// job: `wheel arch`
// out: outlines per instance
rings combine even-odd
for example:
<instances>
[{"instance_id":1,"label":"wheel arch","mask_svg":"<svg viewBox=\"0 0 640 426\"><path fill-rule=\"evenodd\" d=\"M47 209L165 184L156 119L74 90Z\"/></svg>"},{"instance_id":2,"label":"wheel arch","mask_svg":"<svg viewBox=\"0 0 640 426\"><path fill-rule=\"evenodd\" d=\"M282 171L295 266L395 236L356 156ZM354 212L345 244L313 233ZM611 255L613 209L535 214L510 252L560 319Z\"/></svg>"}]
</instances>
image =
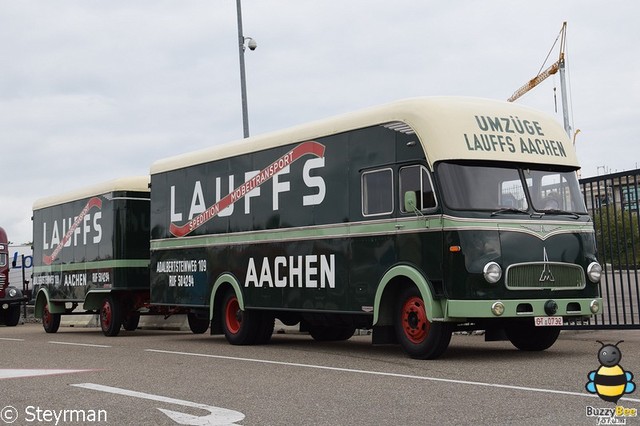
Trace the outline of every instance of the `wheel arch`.
<instances>
[{"instance_id":1,"label":"wheel arch","mask_svg":"<svg viewBox=\"0 0 640 426\"><path fill-rule=\"evenodd\" d=\"M433 321L434 318L444 318L444 313L440 303L433 296L433 288L430 283L419 270L409 265L396 265L387 271L380 281L377 288L374 301L374 311L373 326L393 325L394 315L395 303L399 294L403 289L412 285L416 286L420 292L425 305L429 321Z\"/></svg>"},{"instance_id":2,"label":"wheel arch","mask_svg":"<svg viewBox=\"0 0 640 426\"><path fill-rule=\"evenodd\" d=\"M234 275L229 273L224 273L217 278L212 287L209 303L209 319L211 322L211 334L222 334L222 329L221 316L217 309L219 306L223 297L224 293L228 288L232 288L236 295L241 310L245 310L243 295L240 284Z\"/></svg>"},{"instance_id":3,"label":"wheel arch","mask_svg":"<svg viewBox=\"0 0 640 426\"><path fill-rule=\"evenodd\" d=\"M42 318L44 311L44 307L47 306L50 313L55 314L61 314L65 313L65 305L51 302L50 297L49 290L46 288L40 288L36 296L34 307L34 314L35 318Z\"/></svg>"},{"instance_id":4,"label":"wheel arch","mask_svg":"<svg viewBox=\"0 0 640 426\"><path fill-rule=\"evenodd\" d=\"M105 298L110 295L113 291L109 289L100 289L98 290L92 290L87 293L84 300L83 305L83 309L86 311L92 310L96 310L96 311L100 309Z\"/></svg>"}]
</instances>

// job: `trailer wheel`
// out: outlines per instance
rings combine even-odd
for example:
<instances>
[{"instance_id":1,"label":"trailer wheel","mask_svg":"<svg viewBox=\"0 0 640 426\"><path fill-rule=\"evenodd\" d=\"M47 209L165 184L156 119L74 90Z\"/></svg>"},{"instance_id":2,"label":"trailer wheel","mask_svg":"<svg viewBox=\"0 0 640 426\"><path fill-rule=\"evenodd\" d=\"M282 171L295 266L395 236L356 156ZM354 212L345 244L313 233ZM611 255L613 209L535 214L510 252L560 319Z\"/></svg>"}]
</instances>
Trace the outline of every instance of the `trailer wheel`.
<instances>
[{"instance_id":1,"label":"trailer wheel","mask_svg":"<svg viewBox=\"0 0 640 426\"><path fill-rule=\"evenodd\" d=\"M117 336L120 330L122 323L122 310L116 299L111 295L110 295L104 299L100 312L100 323L104 336Z\"/></svg>"},{"instance_id":2,"label":"trailer wheel","mask_svg":"<svg viewBox=\"0 0 640 426\"><path fill-rule=\"evenodd\" d=\"M187 318L189 327L193 334L202 334L206 332L209 327L209 322L208 318L199 317L194 313L191 312L187 314Z\"/></svg>"},{"instance_id":3,"label":"trailer wheel","mask_svg":"<svg viewBox=\"0 0 640 426\"><path fill-rule=\"evenodd\" d=\"M561 327L536 327L532 321L524 321L512 322L505 327L506 336L513 345L520 350L525 351L540 351L545 350L552 346L556 341L561 331Z\"/></svg>"},{"instance_id":4,"label":"trailer wheel","mask_svg":"<svg viewBox=\"0 0 640 426\"><path fill-rule=\"evenodd\" d=\"M43 327L46 333L56 333L59 329L61 318L61 314L56 313L56 314L50 312L47 304L45 303L42 316L42 321Z\"/></svg>"},{"instance_id":5,"label":"trailer wheel","mask_svg":"<svg viewBox=\"0 0 640 426\"><path fill-rule=\"evenodd\" d=\"M260 312L241 310L238 300L233 290L229 290L225 295L222 306L223 308L223 331L228 342L234 345L250 345L256 343L259 331L260 321Z\"/></svg>"},{"instance_id":6,"label":"trailer wheel","mask_svg":"<svg viewBox=\"0 0 640 426\"><path fill-rule=\"evenodd\" d=\"M8 310L6 311L4 321L6 326L15 326L19 323L20 317L20 304L17 304L9 306Z\"/></svg>"},{"instance_id":7,"label":"trailer wheel","mask_svg":"<svg viewBox=\"0 0 640 426\"><path fill-rule=\"evenodd\" d=\"M122 328L127 331L133 331L137 329L139 324L140 318L140 312L134 311L129 311L126 315L122 322Z\"/></svg>"},{"instance_id":8,"label":"trailer wheel","mask_svg":"<svg viewBox=\"0 0 640 426\"><path fill-rule=\"evenodd\" d=\"M428 320L425 304L417 287L412 286L402 292L397 302L396 316L394 324L397 338L403 348L412 358L421 359L436 359L447 349L451 338L452 330L450 323L438 322L432 322Z\"/></svg>"},{"instance_id":9,"label":"trailer wheel","mask_svg":"<svg viewBox=\"0 0 640 426\"><path fill-rule=\"evenodd\" d=\"M317 341L342 341L347 340L352 337L355 332L355 326L336 326L316 325L312 325L309 330L309 332L313 339Z\"/></svg>"}]
</instances>

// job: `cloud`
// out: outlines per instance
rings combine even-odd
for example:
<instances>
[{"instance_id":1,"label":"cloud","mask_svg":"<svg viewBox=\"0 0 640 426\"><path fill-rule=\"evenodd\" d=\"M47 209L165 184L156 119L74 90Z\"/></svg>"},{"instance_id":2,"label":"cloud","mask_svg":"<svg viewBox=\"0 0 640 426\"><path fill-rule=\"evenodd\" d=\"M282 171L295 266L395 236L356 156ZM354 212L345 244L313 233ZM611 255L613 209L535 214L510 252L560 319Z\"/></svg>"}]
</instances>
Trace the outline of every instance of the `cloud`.
<instances>
[{"instance_id":1,"label":"cloud","mask_svg":"<svg viewBox=\"0 0 640 426\"><path fill-rule=\"evenodd\" d=\"M575 141L585 176L595 175L602 164L619 171L636 167L639 102L637 41L640 33L635 21L639 7L634 3L541 0L534 5L500 0L445 2L339 0L313 1L243 0L244 34L257 40L258 50L245 52L250 128L254 135L401 98L428 95L462 95L504 99L537 73L564 20L568 21L568 63L571 88L571 116L574 127L582 129ZM0 37L8 42L0 44L3 69L0 75L0 139L8 151L3 164L8 185L0 195L0 223L15 241L31 240L30 207L36 199L121 176L143 174L158 159L241 138L242 132L235 2L187 1L90 2L67 0L47 3L27 0L4 3L0 21ZM558 77L552 77L518 101L546 111L562 120L559 98L554 102L553 87L559 88Z\"/></svg>"}]
</instances>

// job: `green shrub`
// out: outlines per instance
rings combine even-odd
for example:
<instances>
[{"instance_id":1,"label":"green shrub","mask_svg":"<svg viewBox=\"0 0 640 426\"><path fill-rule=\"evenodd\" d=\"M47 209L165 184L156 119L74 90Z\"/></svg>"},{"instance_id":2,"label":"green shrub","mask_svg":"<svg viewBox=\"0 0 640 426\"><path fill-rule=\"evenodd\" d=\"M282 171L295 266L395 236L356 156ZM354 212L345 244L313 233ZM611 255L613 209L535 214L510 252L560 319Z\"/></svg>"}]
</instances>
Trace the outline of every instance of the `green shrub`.
<instances>
[{"instance_id":1,"label":"green shrub","mask_svg":"<svg viewBox=\"0 0 640 426\"><path fill-rule=\"evenodd\" d=\"M607 263L612 265L615 269L624 268L636 269L640 268L640 230L638 222L638 212L624 211L616 205L615 212L613 206L607 205L593 212L593 218L596 231L596 237L598 248L598 255L600 263Z\"/></svg>"}]
</instances>

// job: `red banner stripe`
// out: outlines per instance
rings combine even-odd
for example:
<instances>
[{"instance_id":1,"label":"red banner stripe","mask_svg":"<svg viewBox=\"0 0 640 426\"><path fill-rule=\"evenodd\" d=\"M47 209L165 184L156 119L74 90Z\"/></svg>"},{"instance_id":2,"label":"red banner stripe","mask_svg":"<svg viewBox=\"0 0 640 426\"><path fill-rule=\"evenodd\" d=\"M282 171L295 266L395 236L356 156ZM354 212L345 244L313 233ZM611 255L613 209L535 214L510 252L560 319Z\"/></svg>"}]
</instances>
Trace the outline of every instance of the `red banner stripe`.
<instances>
[{"instance_id":1,"label":"red banner stripe","mask_svg":"<svg viewBox=\"0 0 640 426\"><path fill-rule=\"evenodd\" d=\"M92 197L87 203L80 213L76 218L74 222L58 245L50 256L43 256L43 261L46 265L50 265L56 259L60 252L68 241L75 230L79 225L88 212L94 207L101 209L102 205L102 200L98 197Z\"/></svg>"},{"instance_id":2,"label":"red banner stripe","mask_svg":"<svg viewBox=\"0 0 640 426\"><path fill-rule=\"evenodd\" d=\"M286 167L305 155L309 154L320 158L324 156L325 146L315 141L308 141L299 144L290 151L263 169L255 176L245 182L202 213L180 227L171 222L169 230L171 234L177 237L182 237L190 233L217 215L221 211L242 198L252 190L260 186Z\"/></svg>"}]
</instances>

